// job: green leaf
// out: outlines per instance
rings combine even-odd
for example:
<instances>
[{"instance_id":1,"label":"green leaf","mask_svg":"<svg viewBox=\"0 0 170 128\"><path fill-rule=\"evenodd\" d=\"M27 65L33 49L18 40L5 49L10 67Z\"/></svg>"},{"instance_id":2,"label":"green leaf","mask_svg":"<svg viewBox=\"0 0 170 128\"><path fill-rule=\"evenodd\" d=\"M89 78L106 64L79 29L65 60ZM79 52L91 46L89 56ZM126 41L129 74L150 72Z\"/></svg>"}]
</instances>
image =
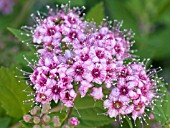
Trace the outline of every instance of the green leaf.
<instances>
[{"instance_id":1,"label":"green leaf","mask_svg":"<svg viewBox=\"0 0 170 128\"><path fill-rule=\"evenodd\" d=\"M7 118L0 118L0 128L8 128L8 127L10 123L10 118L6 117Z\"/></svg>"},{"instance_id":2,"label":"green leaf","mask_svg":"<svg viewBox=\"0 0 170 128\"><path fill-rule=\"evenodd\" d=\"M127 117L125 118L128 124L129 124L129 128L133 128L132 120L129 120Z\"/></svg>"},{"instance_id":3,"label":"green leaf","mask_svg":"<svg viewBox=\"0 0 170 128\"><path fill-rule=\"evenodd\" d=\"M32 123L25 123L24 121L20 121L20 122L22 126L22 128L33 128L34 124Z\"/></svg>"},{"instance_id":4,"label":"green leaf","mask_svg":"<svg viewBox=\"0 0 170 128\"><path fill-rule=\"evenodd\" d=\"M103 2L101 2L96 5L87 13L86 18L87 19L91 19L89 20L93 19L94 19L94 20L97 24L101 24L100 23L105 16L104 11L104 7Z\"/></svg>"},{"instance_id":5,"label":"green leaf","mask_svg":"<svg viewBox=\"0 0 170 128\"><path fill-rule=\"evenodd\" d=\"M5 111L1 106L1 102L0 105L0 117L4 117L5 115Z\"/></svg>"},{"instance_id":6,"label":"green leaf","mask_svg":"<svg viewBox=\"0 0 170 128\"><path fill-rule=\"evenodd\" d=\"M16 38L20 39L18 40L22 42L25 41L27 43L31 43L32 41L32 37L31 37L29 32L25 32L25 31L19 29L9 28L7 29L14 34Z\"/></svg>"},{"instance_id":7,"label":"green leaf","mask_svg":"<svg viewBox=\"0 0 170 128\"><path fill-rule=\"evenodd\" d=\"M25 62L23 55L29 60L33 60L37 61L38 58L37 57L32 51L26 51L22 52L22 50L20 53L15 56L15 60L17 60L17 64L23 64L21 65L25 66L29 63L26 61ZM27 65L27 67L28 67L28 66Z\"/></svg>"},{"instance_id":8,"label":"green leaf","mask_svg":"<svg viewBox=\"0 0 170 128\"><path fill-rule=\"evenodd\" d=\"M81 98L79 97L76 99L75 106L76 107L78 111L74 110L73 109L72 116L74 116L78 117L78 118L80 122L80 125L79 123L78 128L94 128L108 124L115 121L113 120L115 119L112 119L108 117L103 114L104 113L106 112L102 106L102 102L100 101L93 102L95 101L90 97L86 96L88 97ZM81 117L80 117L78 113L80 113Z\"/></svg>"},{"instance_id":9,"label":"green leaf","mask_svg":"<svg viewBox=\"0 0 170 128\"><path fill-rule=\"evenodd\" d=\"M1 67L0 70L0 98L1 106L6 110L7 114L11 116L16 118L20 118L30 110L32 104L33 104L32 102L28 103L23 103L23 101L31 99L33 97L28 97L27 94L31 91L31 87L27 85L26 85L24 81L22 81L19 83L17 78L15 78L14 71L15 70ZM26 89L27 92L24 92L22 91Z\"/></svg>"},{"instance_id":10,"label":"green leaf","mask_svg":"<svg viewBox=\"0 0 170 128\"><path fill-rule=\"evenodd\" d=\"M162 100L158 100L156 103L156 107L155 105L154 112L157 114L154 115L156 120L160 122L162 124L166 124L169 119L170 121L170 110L169 112L170 104L170 95L167 93L169 92L167 92L165 97L162 98L163 102L160 101ZM165 92L162 92L162 96L163 94ZM159 115L160 113L160 117Z\"/></svg>"},{"instance_id":11,"label":"green leaf","mask_svg":"<svg viewBox=\"0 0 170 128\"><path fill-rule=\"evenodd\" d=\"M132 28L132 30L136 33L138 33L138 24L136 16L134 16L128 8L126 4L126 0L104 0L105 11L107 15L112 19L110 20L114 20L114 19L119 21L123 21L123 28L128 28L128 29Z\"/></svg>"},{"instance_id":12,"label":"green leaf","mask_svg":"<svg viewBox=\"0 0 170 128\"><path fill-rule=\"evenodd\" d=\"M28 45L32 43L32 36L31 38L30 33L19 29L9 28L8 29L11 33L12 31L12 33L15 37L19 39L20 42L27 44L29 48L30 48L32 52L35 52L35 48L33 48L35 47Z\"/></svg>"}]
</instances>

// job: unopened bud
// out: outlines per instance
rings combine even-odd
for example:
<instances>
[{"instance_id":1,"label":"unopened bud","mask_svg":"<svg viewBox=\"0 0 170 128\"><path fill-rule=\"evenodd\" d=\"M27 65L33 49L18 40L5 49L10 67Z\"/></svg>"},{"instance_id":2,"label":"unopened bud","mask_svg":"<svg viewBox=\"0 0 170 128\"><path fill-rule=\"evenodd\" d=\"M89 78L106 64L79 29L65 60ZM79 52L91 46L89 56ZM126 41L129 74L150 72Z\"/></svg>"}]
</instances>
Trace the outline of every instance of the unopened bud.
<instances>
[{"instance_id":1,"label":"unopened bud","mask_svg":"<svg viewBox=\"0 0 170 128\"><path fill-rule=\"evenodd\" d=\"M34 109L38 111L41 109L40 106L35 106Z\"/></svg>"},{"instance_id":2,"label":"unopened bud","mask_svg":"<svg viewBox=\"0 0 170 128\"><path fill-rule=\"evenodd\" d=\"M24 114L23 119L26 123L30 122L32 118L31 115L25 115Z\"/></svg>"},{"instance_id":3,"label":"unopened bud","mask_svg":"<svg viewBox=\"0 0 170 128\"><path fill-rule=\"evenodd\" d=\"M50 120L50 116L46 115L43 116L43 121L45 122L49 122Z\"/></svg>"},{"instance_id":4,"label":"unopened bud","mask_svg":"<svg viewBox=\"0 0 170 128\"><path fill-rule=\"evenodd\" d=\"M41 109L41 113L44 114L48 114L49 112L49 110L47 109Z\"/></svg>"},{"instance_id":5,"label":"unopened bud","mask_svg":"<svg viewBox=\"0 0 170 128\"><path fill-rule=\"evenodd\" d=\"M38 125L34 125L33 128L42 128Z\"/></svg>"},{"instance_id":6,"label":"unopened bud","mask_svg":"<svg viewBox=\"0 0 170 128\"><path fill-rule=\"evenodd\" d=\"M58 116L54 116L52 119L52 122L55 123L60 123L60 120Z\"/></svg>"},{"instance_id":7,"label":"unopened bud","mask_svg":"<svg viewBox=\"0 0 170 128\"><path fill-rule=\"evenodd\" d=\"M40 122L40 118L36 116L33 118L33 122L36 124L38 124Z\"/></svg>"},{"instance_id":8,"label":"unopened bud","mask_svg":"<svg viewBox=\"0 0 170 128\"><path fill-rule=\"evenodd\" d=\"M37 114L37 110L33 108L30 112L31 115L36 115Z\"/></svg>"},{"instance_id":9,"label":"unopened bud","mask_svg":"<svg viewBox=\"0 0 170 128\"><path fill-rule=\"evenodd\" d=\"M54 116L52 119L52 120L54 127L58 127L61 126L60 120L58 116Z\"/></svg>"},{"instance_id":10,"label":"unopened bud","mask_svg":"<svg viewBox=\"0 0 170 128\"><path fill-rule=\"evenodd\" d=\"M41 111L42 114L46 114L49 113L50 108L51 110L50 104L46 103L47 104L43 104Z\"/></svg>"},{"instance_id":11,"label":"unopened bud","mask_svg":"<svg viewBox=\"0 0 170 128\"><path fill-rule=\"evenodd\" d=\"M43 103L42 109L45 109L50 110L51 108L50 104L48 103L44 104Z\"/></svg>"},{"instance_id":12,"label":"unopened bud","mask_svg":"<svg viewBox=\"0 0 170 128\"><path fill-rule=\"evenodd\" d=\"M53 126L56 127L60 127L61 125L60 121L59 123L54 123Z\"/></svg>"}]
</instances>

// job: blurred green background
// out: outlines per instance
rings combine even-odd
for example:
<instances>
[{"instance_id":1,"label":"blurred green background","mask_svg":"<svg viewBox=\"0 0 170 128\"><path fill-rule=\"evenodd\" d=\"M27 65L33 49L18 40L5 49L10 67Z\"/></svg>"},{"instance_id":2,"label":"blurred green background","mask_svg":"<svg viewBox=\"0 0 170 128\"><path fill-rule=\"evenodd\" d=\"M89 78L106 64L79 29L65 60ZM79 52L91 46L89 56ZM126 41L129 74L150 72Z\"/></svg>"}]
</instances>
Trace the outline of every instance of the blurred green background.
<instances>
[{"instance_id":1,"label":"blurred green background","mask_svg":"<svg viewBox=\"0 0 170 128\"><path fill-rule=\"evenodd\" d=\"M139 55L141 59L147 58L151 58L150 64L151 64L156 68L161 66L163 70L158 74L165 79L166 82L170 83L170 0L71 0L71 6L85 6L86 8L85 13L87 14L86 18L93 19L98 23L105 17L108 16L110 21L116 19L124 22L122 28L132 29L135 34L135 38L136 42L133 48L139 50L134 54ZM68 0L15 0L15 3L13 7L13 11L8 15L0 14L0 66L7 67L15 66L17 65L24 68L24 66L26 63L23 58L23 54L31 58L32 54L31 50L24 44L20 42L11 34L7 28L8 27L19 29L22 25L33 25L34 23L30 16L31 13L36 13L37 9L44 13L45 7L47 4L53 6L56 4L64 4L68 2ZM18 121L12 120L12 122L8 121L7 125L12 124ZM1 116L6 116L2 109ZM4 120L0 119L0 123Z\"/></svg>"}]
</instances>

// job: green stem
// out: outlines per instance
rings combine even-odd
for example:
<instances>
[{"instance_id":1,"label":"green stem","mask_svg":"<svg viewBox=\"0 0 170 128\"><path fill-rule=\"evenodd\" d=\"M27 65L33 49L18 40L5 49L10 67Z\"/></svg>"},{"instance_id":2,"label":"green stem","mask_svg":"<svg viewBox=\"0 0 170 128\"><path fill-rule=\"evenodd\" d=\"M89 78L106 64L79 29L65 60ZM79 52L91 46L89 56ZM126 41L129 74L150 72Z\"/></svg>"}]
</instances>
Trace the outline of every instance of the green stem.
<instances>
[{"instance_id":1,"label":"green stem","mask_svg":"<svg viewBox=\"0 0 170 128\"><path fill-rule=\"evenodd\" d=\"M59 106L52 108L50 111L51 113L60 111L63 107L64 106Z\"/></svg>"},{"instance_id":2,"label":"green stem","mask_svg":"<svg viewBox=\"0 0 170 128\"><path fill-rule=\"evenodd\" d=\"M69 110L68 115L67 113L67 117L64 124L67 125L68 125L69 119L73 110L73 108L72 106Z\"/></svg>"}]
</instances>

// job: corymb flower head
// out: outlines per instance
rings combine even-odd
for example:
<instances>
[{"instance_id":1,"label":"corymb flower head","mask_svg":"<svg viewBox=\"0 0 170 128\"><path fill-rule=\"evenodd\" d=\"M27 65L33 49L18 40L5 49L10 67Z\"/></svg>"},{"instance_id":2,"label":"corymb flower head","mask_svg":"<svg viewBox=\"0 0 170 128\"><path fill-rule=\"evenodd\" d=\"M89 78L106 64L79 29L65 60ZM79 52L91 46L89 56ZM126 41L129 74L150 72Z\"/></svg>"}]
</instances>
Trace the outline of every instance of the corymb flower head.
<instances>
[{"instance_id":1,"label":"corymb flower head","mask_svg":"<svg viewBox=\"0 0 170 128\"><path fill-rule=\"evenodd\" d=\"M36 53L38 60L33 66L25 57L33 71L32 73L28 73L31 85L35 91L35 102L44 105L52 103L63 106L72 111L73 108L76 108L74 104L76 99L78 96L82 97L91 96L95 101L104 99L103 107L107 109L107 115L111 118L117 118L122 119L127 116L132 118L135 122L137 118L146 122L145 118L147 114L146 111L152 111L155 105L155 101L161 98L165 95L160 92L161 85L159 83L160 79L155 75L159 69L146 69L146 65L144 61L140 62L134 59L133 50L130 49L134 42L132 39L134 35L131 31L121 30L122 22L117 22L116 19L113 23L107 19L104 19L98 27L94 22L85 21L83 17L82 10L85 8L76 8L70 9L68 3L54 10L47 6L48 12L47 16L41 16L38 11L38 17L33 16L38 23L32 28L25 26L22 28L27 29L31 29L30 34L26 35L32 37L33 44L36 46ZM73 117L69 120L72 126L76 126L80 123L77 118ZM25 122L29 122L31 117L27 114L24 118ZM70 114L66 120L67 123L65 127L68 125ZM47 116L42 119L48 120ZM40 119L36 117L35 122Z\"/></svg>"},{"instance_id":2,"label":"corymb flower head","mask_svg":"<svg viewBox=\"0 0 170 128\"><path fill-rule=\"evenodd\" d=\"M83 17L80 17L83 8L76 8L70 9L68 4L57 8L57 10L54 10L47 6L49 13L48 17L41 16L38 11L38 17L35 17L37 23L35 27L31 28L31 32L29 36L32 36L33 42L37 49L37 53L39 59L35 66L31 66L34 71L29 76L34 89L36 90L36 102L39 102L43 104L51 101L52 99L56 104L60 100L67 107L73 107L74 103L77 93L80 93L81 97L86 96L87 92L91 90L90 96L94 97L95 100L101 100L104 96L103 91L103 87L111 88L113 81L117 80L116 72L116 68L123 64L124 60L132 56L130 54L130 47L134 42L129 40L133 37L133 34L124 30L122 31L120 30L121 24L116 22L115 20L114 25L116 26L110 27L111 23L106 24L107 21L103 21L100 26L96 26L94 22L83 21ZM24 26L23 29L30 29L30 27ZM100 87L95 87L94 84L98 84ZM75 91L75 85L76 87L78 92ZM77 83L78 87L74 84Z\"/></svg>"}]
</instances>

